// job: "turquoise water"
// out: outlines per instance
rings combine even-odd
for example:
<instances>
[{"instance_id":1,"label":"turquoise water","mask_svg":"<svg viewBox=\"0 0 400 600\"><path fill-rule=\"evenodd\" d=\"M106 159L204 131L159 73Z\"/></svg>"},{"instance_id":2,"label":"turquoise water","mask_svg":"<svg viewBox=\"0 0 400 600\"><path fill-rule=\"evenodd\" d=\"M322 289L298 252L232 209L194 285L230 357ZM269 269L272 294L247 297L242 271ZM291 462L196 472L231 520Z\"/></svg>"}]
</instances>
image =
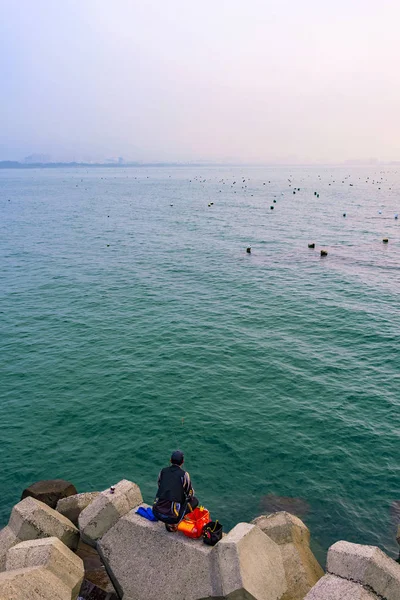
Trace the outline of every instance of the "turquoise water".
<instances>
[{"instance_id":1,"label":"turquoise water","mask_svg":"<svg viewBox=\"0 0 400 600\"><path fill-rule=\"evenodd\" d=\"M258 516L268 494L302 499L309 509L304 518L311 531L319 558L337 539L376 544L393 556L397 553L392 503L400 500L400 219L400 172L394 168L194 168L78 169L0 171L0 311L1 369L0 437L2 461L0 521L4 525L23 488L38 479L60 477L72 480L80 491L102 489L124 477L139 483L146 501L154 497L157 474L175 447L183 448L198 497L226 527ZM326 259L319 256L321 246L329 250ZM308 242L316 242L316 250L307 249Z\"/></svg>"}]
</instances>

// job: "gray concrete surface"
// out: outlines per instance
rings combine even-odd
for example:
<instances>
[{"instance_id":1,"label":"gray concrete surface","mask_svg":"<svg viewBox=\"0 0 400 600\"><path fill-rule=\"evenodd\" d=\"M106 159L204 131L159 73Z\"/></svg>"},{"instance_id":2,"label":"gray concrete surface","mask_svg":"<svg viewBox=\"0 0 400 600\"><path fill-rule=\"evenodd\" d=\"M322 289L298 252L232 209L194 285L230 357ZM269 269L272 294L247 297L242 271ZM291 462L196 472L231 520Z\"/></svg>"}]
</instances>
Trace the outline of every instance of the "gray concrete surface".
<instances>
[{"instance_id":1,"label":"gray concrete surface","mask_svg":"<svg viewBox=\"0 0 400 600\"><path fill-rule=\"evenodd\" d=\"M27 497L16 505L13 508L8 525L17 537L19 541L24 541L46 537L57 537L67 546L72 549L76 549L79 541L79 531L67 518L45 504L31 497Z\"/></svg>"},{"instance_id":2,"label":"gray concrete surface","mask_svg":"<svg viewBox=\"0 0 400 600\"><path fill-rule=\"evenodd\" d=\"M365 588L360 584L343 579L333 575L328 574L321 578L305 597L304 600L381 600L373 593Z\"/></svg>"},{"instance_id":3,"label":"gray concrete surface","mask_svg":"<svg viewBox=\"0 0 400 600\"><path fill-rule=\"evenodd\" d=\"M81 512L91 504L96 497L99 496L100 492L88 492L86 493L76 494L62 499L57 502L56 510L67 518L76 526L78 526L78 519Z\"/></svg>"},{"instance_id":4,"label":"gray concrete surface","mask_svg":"<svg viewBox=\"0 0 400 600\"><path fill-rule=\"evenodd\" d=\"M222 596L229 598L241 597L238 594L259 600L280 600L287 590L287 585L281 553L277 544L256 526L248 523L239 523L215 546L217 569L213 568L220 576Z\"/></svg>"},{"instance_id":5,"label":"gray concrete surface","mask_svg":"<svg viewBox=\"0 0 400 600\"><path fill-rule=\"evenodd\" d=\"M378 547L356 544L344 541L339 541L329 548L327 560L327 571L332 574L361 584L387 600L400 600L400 565L386 555Z\"/></svg>"},{"instance_id":6,"label":"gray concrete surface","mask_svg":"<svg viewBox=\"0 0 400 600\"><path fill-rule=\"evenodd\" d=\"M136 514L134 509L119 520L115 526L106 533L98 543L98 549L116 589L125 600L178 600L196 600L217 595L218 590L214 589L210 556L213 549L207 546L201 540L191 540L179 533L168 533L161 522L151 522Z\"/></svg>"},{"instance_id":7,"label":"gray concrete surface","mask_svg":"<svg viewBox=\"0 0 400 600\"><path fill-rule=\"evenodd\" d=\"M258 528L250 524L240 523L214 547L206 546L201 539L194 540L186 537L180 532L172 534L167 532L163 524L151 522L137 515L134 509L124 516L100 540L97 547L117 590L125 600L185 600L216 599L280 600L287 589L284 569L279 547Z\"/></svg>"},{"instance_id":8,"label":"gray concrete surface","mask_svg":"<svg viewBox=\"0 0 400 600\"><path fill-rule=\"evenodd\" d=\"M58 539L54 537L27 541L17 544L8 551L6 559L6 570L9 571L33 567L44 567L59 579L66 587L70 589L70 595L73 599L77 597L84 577L84 570L83 561Z\"/></svg>"},{"instance_id":9,"label":"gray concrete surface","mask_svg":"<svg viewBox=\"0 0 400 600\"><path fill-rule=\"evenodd\" d=\"M143 501L140 489L136 484L127 480L121 480L115 487L113 494L110 488L100 493L80 514L78 520L80 532L84 542L90 545L95 546L98 539L102 537L106 532L116 524L119 519Z\"/></svg>"},{"instance_id":10,"label":"gray concrete surface","mask_svg":"<svg viewBox=\"0 0 400 600\"><path fill-rule=\"evenodd\" d=\"M0 531L0 572L5 571L6 565L6 558L8 550L20 541L8 525Z\"/></svg>"},{"instance_id":11,"label":"gray concrete surface","mask_svg":"<svg viewBox=\"0 0 400 600\"><path fill-rule=\"evenodd\" d=\"M0 600L76 600L76 597L72 598L70 589L64 585L59 579L44 567L33 567L0 573Z\"/></svg>"},{"instance_id":12,"label":"gray concrete surface","mask_svg":"<svg viewBox=\"0 0 400 600\"><path fill-rule=\"evenodd\" d=\"M310 533L305 524L297 517L285 511L281 511L269 515L256 518L252 523L256 525L275 542L279 545L283 561L288 589L282 600L301 600L325 573L310 549Z\"/></svg>"}]
</instances>

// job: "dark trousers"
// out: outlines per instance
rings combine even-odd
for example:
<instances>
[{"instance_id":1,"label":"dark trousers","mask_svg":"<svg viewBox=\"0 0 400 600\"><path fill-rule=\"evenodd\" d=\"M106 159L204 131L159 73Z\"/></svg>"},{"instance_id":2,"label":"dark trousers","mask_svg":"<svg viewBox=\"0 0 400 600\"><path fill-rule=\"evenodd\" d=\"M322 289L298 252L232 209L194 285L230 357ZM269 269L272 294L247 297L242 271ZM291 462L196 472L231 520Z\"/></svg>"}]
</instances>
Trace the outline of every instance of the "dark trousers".
<instances>
[{"instance_id":1,"label":"dark trousers","mask_svg":"<svg viewBox=\"0 0 400 600\"><path fill-rule=\"evenodd\" d=\"M153 506L153 513L156 519L160 520L168 524L176 524L180 522L186 514L191 512L198 507L199 503L198 499L193 496L190 500L185 502L181 507L180 513L178 517L174 515L170 514L162 514L158 512L156 503Z\"/></svg>"},{"instance_id":2,"label":"dark trousers","mask_svg":"<svg viewBox=\"0 0 400 600\"><path fill-rule=\"evenodd\" d=\"M196 508L197 508L199 504L199 500L195 497L193 496L189 501L186 507L185 513L184 513L185 515L191 512Z\"/></svg>"}]
</instances>

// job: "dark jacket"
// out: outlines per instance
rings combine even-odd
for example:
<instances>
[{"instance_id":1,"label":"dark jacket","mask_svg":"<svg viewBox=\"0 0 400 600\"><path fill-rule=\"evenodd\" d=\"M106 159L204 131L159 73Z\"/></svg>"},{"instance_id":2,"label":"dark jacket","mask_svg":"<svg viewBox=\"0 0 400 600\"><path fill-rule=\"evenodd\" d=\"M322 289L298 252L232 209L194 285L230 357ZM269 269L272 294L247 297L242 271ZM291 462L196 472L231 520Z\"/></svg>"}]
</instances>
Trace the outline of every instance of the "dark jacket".
<instances>
[{"instance_id":1,"label":"dark jacket","mask_svg":"<svg viewBox=\"0 0 400 600\"><path fill-rule=\"evenodd\" d=\"M179 518L182 511L188 498L191 498L194 494L189 474L177 465L172 465L161 470L158 479L158 491L153 506L154 513L160 518Z\"/></svg>"}]
</instances>

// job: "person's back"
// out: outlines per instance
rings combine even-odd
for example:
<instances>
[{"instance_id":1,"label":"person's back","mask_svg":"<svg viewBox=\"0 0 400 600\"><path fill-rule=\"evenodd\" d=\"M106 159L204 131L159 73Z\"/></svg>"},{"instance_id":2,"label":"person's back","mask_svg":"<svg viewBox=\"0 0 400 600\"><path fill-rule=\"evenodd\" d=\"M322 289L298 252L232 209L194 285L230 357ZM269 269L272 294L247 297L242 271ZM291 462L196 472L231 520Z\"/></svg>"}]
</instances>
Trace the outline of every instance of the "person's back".
<instances>
[{"instance_id":1,"label":"person's back","mask_svg":"<svg viewBox=\"0 0 400 600\"><path fill-rule=\"evenodd\" d=\"M162 469L159 476L159 487L157 496L164 500L168 500L174 502L183 503L186 498L185 491L188 487L188 481L190 481L187 473L179 466L175 464L171 464L171 465Z\"/></svg>"},{"instance_id":2,"label":"person's back","mask_svg":"<svg viewBox=\"0 0 400 600\"><path fill-rule=\"evenodd\" d=\"M184 460L184 456L182 452L178 450L173 453L171 457L171 465L161 470L158 479L158 491L153 506L153 513L156 518L165 522L166 526L169 531L175 531L173 525L179 522L186 513L191 511L198 506L198 500L194 496L194 491L191 484L189 473L183 470L182 467Z\"/></svg>"}]
</instances>

